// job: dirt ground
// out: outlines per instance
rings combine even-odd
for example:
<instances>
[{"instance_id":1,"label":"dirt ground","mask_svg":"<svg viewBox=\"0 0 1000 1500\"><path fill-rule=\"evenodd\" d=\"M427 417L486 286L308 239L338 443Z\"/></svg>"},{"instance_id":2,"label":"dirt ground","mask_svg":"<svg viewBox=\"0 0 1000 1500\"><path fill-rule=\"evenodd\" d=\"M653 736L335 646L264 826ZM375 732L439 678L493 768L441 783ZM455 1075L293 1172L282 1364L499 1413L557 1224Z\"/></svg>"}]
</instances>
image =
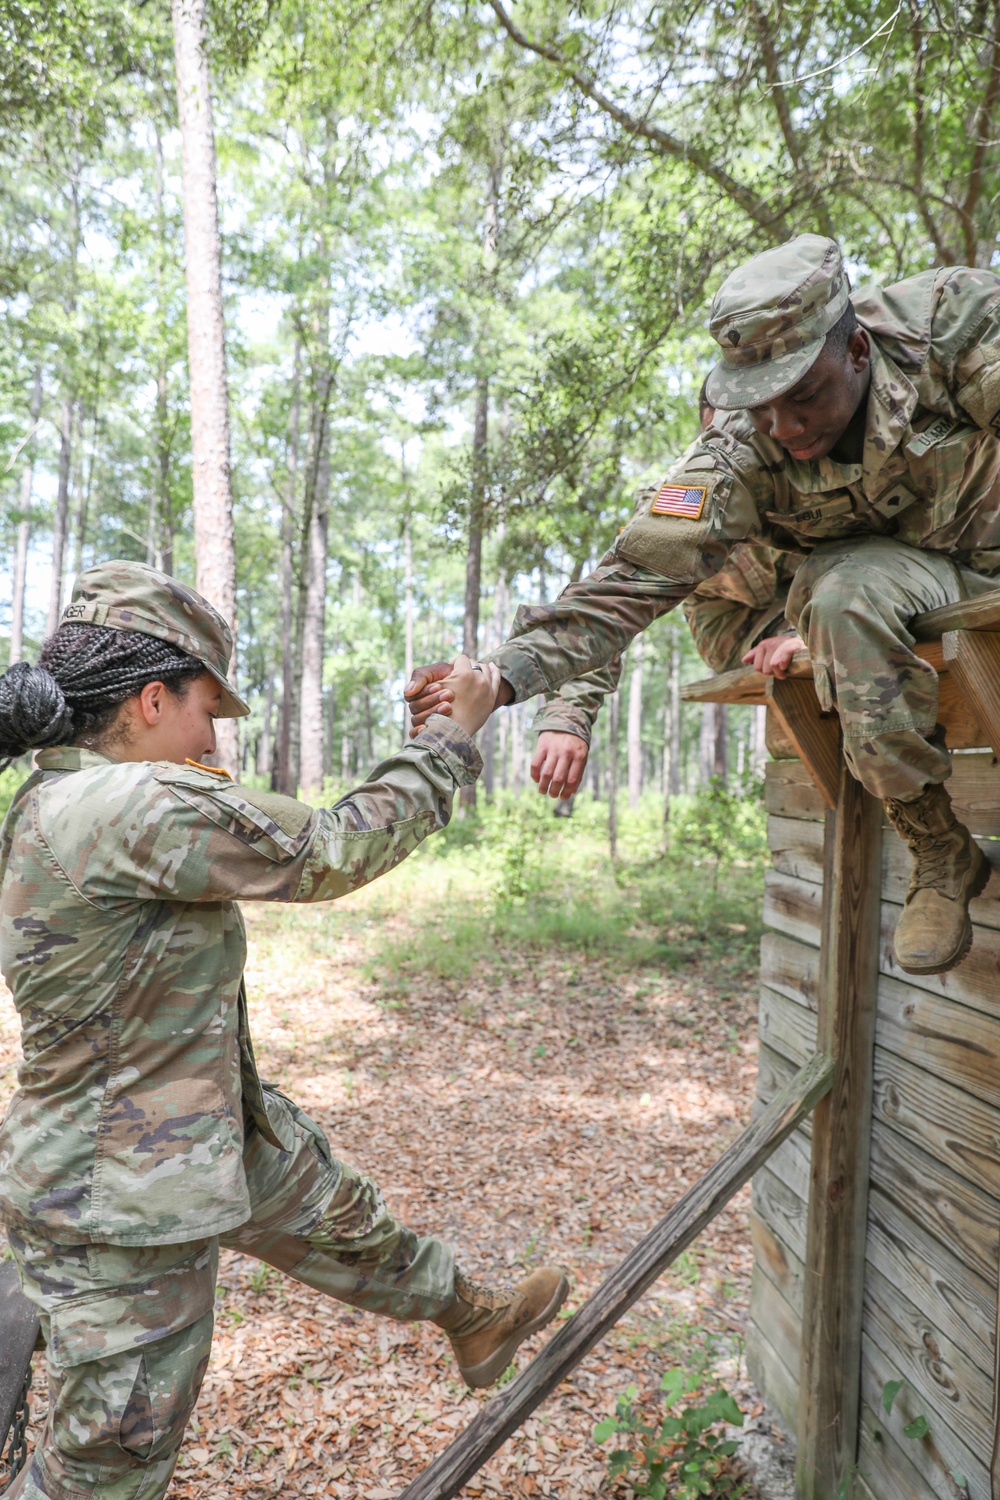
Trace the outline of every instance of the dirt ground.
<instances>
[{"instance_id":1,"label":"dirt ground","mask_svg":"<svg viewBox=\"0 0 1000 1500\"><path fill-rule=\"evenodd\" d=\"M248 910L251 1012L261 1069L322 1122L335 1151L375 1175L392 1207L414 1228L452 1238L466 1271L478 1279L512 1279L545 1260L565 1265L573 1279L569 1309L576 1308L749 1119L756 1065L754 984L718 989L703 972L613 971L605 962L552 952L532 962L502 956L471 980L389 986L363 976L374 936L361 903L346 920L336 913ZM388 1500L465 1426L485 1398L465 1391L436 1328L367 1319L239 1256L223 1254L213 1359L171 1492L175 1500L326 1495ZM770 1422L745 1374L740 1348L748 1299L750 1257L746 1191L466 1489L464 1495L583 1497L630 1493L606 1480L606 1452L593 1443L592 1429L630 1384L652 1397L666 1368L689 1364L710 1334L720 1341L718 1373L756 1429ZM18 1024L6 995L0 1001L0 1105L14 1088ZM44 1415L44 1372L40 1367L34 1421ZM377 917L405 931L406 912Z\"/></svg>"}]
</instances>

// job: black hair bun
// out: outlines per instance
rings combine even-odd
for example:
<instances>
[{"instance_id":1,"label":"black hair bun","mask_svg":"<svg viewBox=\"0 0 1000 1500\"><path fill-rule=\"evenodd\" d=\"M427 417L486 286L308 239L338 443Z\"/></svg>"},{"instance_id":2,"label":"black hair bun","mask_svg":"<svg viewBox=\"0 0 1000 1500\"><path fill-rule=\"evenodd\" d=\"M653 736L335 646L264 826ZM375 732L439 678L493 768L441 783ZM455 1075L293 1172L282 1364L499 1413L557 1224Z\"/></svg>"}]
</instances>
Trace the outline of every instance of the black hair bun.
<instances>
[{"instance_id":1,"label":"black hair bun","mask_svg":"<svg viewBox=\"0 0 1000 1500\"><path fill-rule=\"evenodd\" d=\"M18 661L0 676L0 758L9 759L18 757L32 749L65 742L69 738L73 722L73 715L56 680L46 669Z\"/></svg>"}]
</instances>

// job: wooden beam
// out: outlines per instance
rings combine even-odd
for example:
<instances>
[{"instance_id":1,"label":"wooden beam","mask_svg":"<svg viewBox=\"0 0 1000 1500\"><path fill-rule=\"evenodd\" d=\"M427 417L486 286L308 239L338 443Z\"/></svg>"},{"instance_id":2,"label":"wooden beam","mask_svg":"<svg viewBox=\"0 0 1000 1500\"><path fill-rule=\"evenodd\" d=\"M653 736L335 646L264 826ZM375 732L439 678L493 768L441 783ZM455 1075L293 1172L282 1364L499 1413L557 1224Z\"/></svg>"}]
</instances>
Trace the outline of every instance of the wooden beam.
<instances>
[{"instance_id":1,"label":"wooden beam","mask_svg":"<svg viewBox=\"0 0 1000 1500\"><path fill-rule=\"evenodd\" d=\"M839 720L834 716L823 716L811 681L790 678L782 679L771 678L766 681L768 702L829 807L836 806L841 763Z\"/></svg>"},{"instance_id":2,"label":"wooden beam","mask_svg":"<svg viewBox=\"0 0 1000 1500\"><path fill-rule=\"evenodd\" d=\"M940 607L934 610L915 616L910 625L911 633L919 640L925 641L939 639L952 630L993 631L1000 630L1000 588L982 594L975 598Z\"/></svg>"},{"instance_id":3,"label":"wooden beam","mask_svg":"<svg viewBox=\"0 0 1000 1500\"><path fill-rule=\"evenodd\" d=\"M624 1258L596 1292L541 1351L522 1374L481 1410L466 1429L402 1492L398 1500L451 1500L499 1447L612 1328L628 1309L686 1248L829 1091L833 1070L830 1061L817 1052L772 1102L634 1249Z\"/></svg>"},{"instance_id":4,"label":"wooden beam","mask_svg":"<svg viewBox=\"0 0 1000 1500\"><path fill-rule=\"evenodd\" d=\"M770 680L750 667L743 667L683 685L680 691L682 700L693 702L721 702L739 704L762 704L767 702L767 684ZM948 671L940 640L917 643L914 653L922 660L929 662L939 672ZM790 662L788 676L794 679L812 679L813 673L811 659L805 650L796 653Z\"/></svg>"},{"instance_id":5,"label":"wooden beam","mask_svg":"<svg viewBox=\"0 0 1000 1500\"><path fill-rule=\"evenodd\" d=\"M811 1180L808 1219L797 1469L799 1500L834 1500L857 1455L860 1396L861 1344L879 946L882 804L862 788L842 763L835 810L827 815L817 1034L817 1046L835 1062L834 1086L813 1116Z\"/></svg>"},{"instance_id":6,"label":"wooden beam","mask_svg":"<svg viewBox=\"0 0 1000 1500\"><path fill-rule=\"evenodd\" d=\"M35 1307L22 1293L15 1264L11 1261L0 1262L0 1452L4 1447L17 1407L39 1330L39 1322Z\"/></svg>"},{"instance_id":7,"label":"wooden beam","mask_svg":"<svg viewBox=\"0 0 1000 1500\"><path fill-rule=\"evenodd\" d=\"M1000 632L957 630L943 636L943 650L949 671L970 703L977 719L982 723L995 754L1000 755Z\"/></svg>"}]
</instances>

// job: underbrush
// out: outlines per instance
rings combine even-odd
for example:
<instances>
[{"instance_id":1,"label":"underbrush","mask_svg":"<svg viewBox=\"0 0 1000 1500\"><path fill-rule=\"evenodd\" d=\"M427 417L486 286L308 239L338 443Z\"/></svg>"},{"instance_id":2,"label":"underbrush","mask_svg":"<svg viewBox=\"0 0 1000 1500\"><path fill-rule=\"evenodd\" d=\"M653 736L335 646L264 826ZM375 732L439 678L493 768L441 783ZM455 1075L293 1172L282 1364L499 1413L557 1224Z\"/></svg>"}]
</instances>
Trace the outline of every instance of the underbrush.
<instances>
[{"instance_id":1,"label":"underbrush","mask_svg":"<svg viewBox=\"0 0 1000 1500\"><path fill-rule=\"evenodd\" d=\"M610 861L606 804L578 798L572 820L553 817L553 805L532 790L482 805L476 816L457 819L443 833L428 841L390 878L372 889L365 904L369 928L367 977L400 987L417 975L464 980L480 968L554 946L672 970L699 960L713 965L721 981L752 968L759 939L762 882L766 851L763 805L756 790L740 796L716 785L696 796L676 799L669 827L664 829L660 800L651 798L621 816L617 862ZM405 910L406 933L387 919Z\"/></svg>"}]
</instances>

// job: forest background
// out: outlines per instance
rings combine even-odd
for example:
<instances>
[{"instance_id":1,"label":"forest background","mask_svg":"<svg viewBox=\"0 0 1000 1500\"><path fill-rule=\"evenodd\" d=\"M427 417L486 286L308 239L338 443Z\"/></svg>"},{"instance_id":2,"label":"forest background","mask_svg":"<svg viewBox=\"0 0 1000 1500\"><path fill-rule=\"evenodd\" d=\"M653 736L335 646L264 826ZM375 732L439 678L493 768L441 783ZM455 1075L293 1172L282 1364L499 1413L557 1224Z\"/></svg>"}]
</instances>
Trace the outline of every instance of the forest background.
<instances>
[{"instance_id":1,"label":"forest background","mask_svg":"<svg viewBox=\"0 0 1000 1500\"><path fill-rule=\"evenodd\" d=\"M351 3L323 0L157 0L11 0L0 13L0 291L5 329L0 362L0 626L11 661L36 650L80 568L110 555L140 558L199 582L225 559L196 539L189 390L199 388L197 329L186 330L184 197L206 188L182 176L176 88L181 26L193 27L211 85L201 125L214 135L230 428L222 508L232 505L239 684L254 710L240 729L240 769L288 791L352 782L403 736L402 679L411 662L495 646L520 602L547 598L595 564L628 514L635 488L658 477L696 429L696 393L713 356L704 317L714 287L739 260L804 229L838 236L856 282L954 262L988 265L995 259L1000 0L966 3L668 3ZM703 674L682 621L668 617L632 648L622 683L628 711L603 716L588 777L594 795L606 798L620 762L630 801L688 790L715 773L758 769L762 751L751 713L680 705L677 681ZM485 733L486 793L526 783L529 707L500 715Z\"/></svg>"}]
</instances>

